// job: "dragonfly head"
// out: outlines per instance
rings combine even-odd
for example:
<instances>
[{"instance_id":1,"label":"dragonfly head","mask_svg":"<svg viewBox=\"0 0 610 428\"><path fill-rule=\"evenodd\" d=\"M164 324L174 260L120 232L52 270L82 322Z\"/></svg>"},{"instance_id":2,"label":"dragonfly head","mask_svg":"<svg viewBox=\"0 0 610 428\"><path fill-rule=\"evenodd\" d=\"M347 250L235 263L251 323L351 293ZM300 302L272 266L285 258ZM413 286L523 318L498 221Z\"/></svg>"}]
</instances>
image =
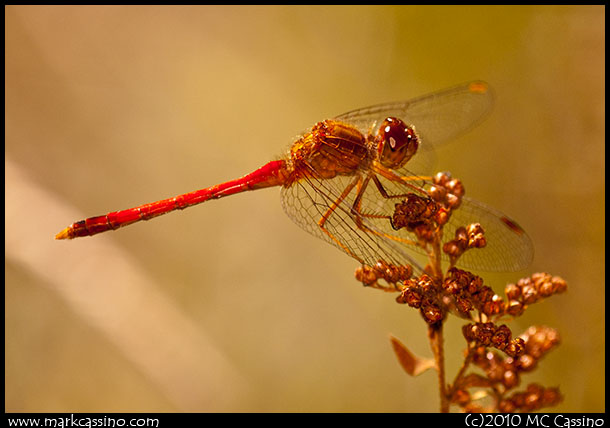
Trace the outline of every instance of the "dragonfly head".
<instances>
[{"instance_id":1,"label":"dragonfly head","mask_svg":"<svg viewBox=\"0 0 610 428\"><path fill-rule=\"evenodd\" d=\"M375 140L377 144L379 160L382 165L391 169L396 169L403 166L416 153L419 143L419 139L413 127L408 125L400 119L392 117L388 117L383 122L379 128L376 135Z\"/></svg>"}]
</instances>

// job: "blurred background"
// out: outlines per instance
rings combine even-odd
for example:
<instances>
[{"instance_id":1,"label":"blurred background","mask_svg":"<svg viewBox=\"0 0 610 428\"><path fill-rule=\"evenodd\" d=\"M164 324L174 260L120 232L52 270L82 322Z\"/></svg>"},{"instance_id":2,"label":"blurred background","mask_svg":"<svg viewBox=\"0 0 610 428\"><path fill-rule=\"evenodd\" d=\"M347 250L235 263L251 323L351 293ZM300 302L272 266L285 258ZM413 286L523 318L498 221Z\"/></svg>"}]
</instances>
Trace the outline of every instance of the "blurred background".
<instances>
[{"instance_id":1,"label":"blurred background","mask_svg":"<svg viewBox=\"0 0 610 428\"><path fill-rule=\"evenodd\" d=\"M517 7L412 6L298 7L95 7L5 6L5 234L5 410L10 412L213 411L308 411L435 412L440 407L436 374L431 371L412 379L398 366L388 338L394 334L419 356L431 356L425 325L416 311L395 303L393 295L362 287L352 276L357 263L335 248L303 232L282 212L278 188L249 192L91 238L54 242L53 235L74 221L196 190L243 175L284 154L296 135L320 120L375 103L408 99L474 79L487 80L496 90L495 110L485 123L437 152L437 167L462 179L469 195L513 216L528 231L537 249L533 263L525 272L480 275L500 294L507 283L541 270L562 276L569 284L569 292L540 302L509 324L517 335L533 324L557 327L563 340L523 382L560 387L566 399L553 412L605 412L605 96L605 10L603 6ZM455 318L445 328L448 382L459 368L465 343Z\"/></svg>"}]
</instances>

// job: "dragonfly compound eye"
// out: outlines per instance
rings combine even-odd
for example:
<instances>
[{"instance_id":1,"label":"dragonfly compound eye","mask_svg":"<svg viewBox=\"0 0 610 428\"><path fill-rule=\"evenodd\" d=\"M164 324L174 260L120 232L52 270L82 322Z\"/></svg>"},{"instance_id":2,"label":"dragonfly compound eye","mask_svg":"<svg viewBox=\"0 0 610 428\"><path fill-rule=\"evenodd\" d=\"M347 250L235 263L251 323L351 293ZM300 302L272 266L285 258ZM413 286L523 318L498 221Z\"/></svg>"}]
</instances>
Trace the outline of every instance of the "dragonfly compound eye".
<instances>
[{"instance_id":1,"label":"dragonfly compound eye","mask_svg":"<svg viewBox=\"0 0 610 428\"><path fill-rule=\"evenodd\" d=\"M379 129L377 134L378 152L380 157L379 159L382 165L388 168L395 169L402 166L416 153L419 143L418 137L413 127L406 124L399 118L389 117L384 120Z\"/></svg>"}]
</instances>

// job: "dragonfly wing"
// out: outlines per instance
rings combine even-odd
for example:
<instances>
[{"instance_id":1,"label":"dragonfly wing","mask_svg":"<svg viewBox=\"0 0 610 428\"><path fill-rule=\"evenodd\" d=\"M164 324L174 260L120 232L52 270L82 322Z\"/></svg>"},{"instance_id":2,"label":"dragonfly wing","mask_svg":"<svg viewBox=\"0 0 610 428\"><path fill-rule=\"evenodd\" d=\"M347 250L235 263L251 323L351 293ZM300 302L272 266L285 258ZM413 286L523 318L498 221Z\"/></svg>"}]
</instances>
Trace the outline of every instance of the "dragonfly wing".
<instances>
[{"instance_id":1,"label":"dragonfly wing","mask_svg":"<svg viewBox=\"0 0 610 428\"><path fill-rule=\"evenodd\" d=\"M421 140L421 148L425 151L427 146L436 146L459 136L467 132L484 120L490 111L493 104L493 92L487 83L480 81L474 81L407 101L382 104L363 108L348 112L336 117L337 120L350 123L358 127L363 133L374 132L385 118L391 116L400 118L408 124L414 126Z\"/></svg>"},{"instance_id":2,"label":"dragonfly wing","mask_svg":"<svg viewBox=\"0 0 610 428\"><path fill-rule=\"evenodd\" d=\"M356 186L341 201L330 214L327 210L340 200L343 191L355 181L359 176L339 176L332 179L321 179L313 177L308 177L297 181L288 187L283 187L281 192L282 206L289 217L304 230L334 245L353 257L358 259L368 266L374 266L380 259L395 265L411 265L416 273L421 273L422 269L417 261L409 255L404 247L393 241L376 235L361 228L355 218L359 215L353 212L352 208L357 192ZM324 216L328 216L324 226L327 231L333 235L334 239L320 227L319 222ZM365 225L375 228L367 219L363 219Z\"/></svg>"},{"instance_id":3,"label":"dragonfly wing","mask_svg":"<svg viewBox=\"0 0 610 428\"><path fill-rule=\"evenodd\" d=\"M520 270L526 268L530 263L533 257L533 245L527 233L513 220L499 211L477 201L463 197L460 207L452 212L448 223L443 226L443 243L454 239L456 230L460 227L465 227L473 223L480 223L484 230L487 243L485 247L468 250L458 259L457 266L474 270L504 272ZM397 204L401 202L404 198L383 198L375 185L371 184L366 189L362 198L362 213L379 230L383 230L386 234L394 237L398 240L409 241L416 241L416 236L405 228L394 230L389 220L393 213ZM410 183L412 187L378 176L379 180L388 195L397 196L414 193L424 196L432 184L424 180L415 180ZM425 250L419 246L405 244L405 247L417 253L425 254ZM443 253L443 260L448 261L448 256Z\"/></svg>"},{"instance_id":4,"label":"dragonfly wing","mask_svg":"<svg viewBox=\"0 0 610 428\"><path fill-rule=\"evenodd\" d=\"M480 223L485 233L487 243L485 247L466 251L459 259L457 265L462 267L486 271L506 272L522 270L528 267L533 258L534 248L531 240L525 231L512 219L500 212L475 200L463 197L460 207L452 213L451 221L443 228L445 241L451 239L455 236L455 231L459 226L475 223Z\"/></svg>"},{"instance_id":5,"label":"dragonfly wing","mask_svg":"<svg viewBox=\"0 0 610 428\"><path fill-rule=\"evenodd\" d=\"M410 264L416 273L423 273L421 266L425 264L428 255L425 249L417 244L417 236L405 228L394 230L390 220L396 205L402 201L402 197L384 198L375 184L371 180L363 191L358 211L352 210L358 190L356 186L341 200L342 192L356 180L359 176L349 176L330 179L307 178L297 181L290 186L282 188L282 205L288 216L304 230L336 246L345 252L371 266L381 260L397 265ZM484 230L487 243L485 247L468 250L458 259L457 266L473 270L503 272L521 270L529 265L533 257L533 245L528 235L516 222L497 210L474 200L464 197L459 208L453 211L449 220L443 227L443 243L454 239L457 228L479 222ZM379 177L379 181L389 196L401 196L412 192L422 195L431 184L425 180L412 181L412 186L421 188L419 192L412 187ZM317 224L324 216L328 216L324 227L336 238L334 240ZM446 263L450 260L444 252L442 258ZM330 214L328 209L339 201L335 208Z\"/></svg>"}]
</instances>

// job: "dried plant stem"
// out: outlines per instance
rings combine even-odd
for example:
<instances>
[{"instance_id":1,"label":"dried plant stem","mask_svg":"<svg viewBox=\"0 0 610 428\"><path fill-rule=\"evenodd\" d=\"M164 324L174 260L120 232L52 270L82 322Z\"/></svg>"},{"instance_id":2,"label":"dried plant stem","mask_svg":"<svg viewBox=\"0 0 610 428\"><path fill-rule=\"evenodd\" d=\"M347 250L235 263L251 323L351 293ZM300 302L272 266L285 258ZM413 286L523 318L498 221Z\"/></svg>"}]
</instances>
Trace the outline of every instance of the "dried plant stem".
<instances>
[{"instance_id":1,"label":"dried plant stem","mask_svg":"<svg viewBox=\"0 0 610 428\"><path fill-rule=\"evenodd\" d=\"M467 354L465 358L461 367L455 377L454 382L450 386L448 393L448 398L451 399L455 393L462 378L469 366L473 357L475 348L473 344L469 345Z\"/></svg>"},{"instance_id":2,"label":"dried plant stem","mask_svg":"<svg viewBox=\"0 0 610 428\"><path fill-rule=\"evenodd\" d=\"M501 317L518 317L532 304L541 299L567 290L567 283L561 278L540 271L505 287L506 298L501 297L477 275L456 267L457 262L473 263L472 259L460 259L464 252L487 247L484 227L478 221L454 228L455 223L447 223L452 212L461 206L464 188L460 181L445 173L437 173L425 196L412 193L396 196L404 199L396 205L390 220L395 231L403 228L416 236L418 246L426 250L428 264L418 272L410 266L391 263L380 258L374 266L363 266L356 271L356 278L364 284L387 291L399 291L396 302L417 309L428 326L428 337L434 359L424 359L417 357L398 339L391 337L391 344L401 366L410 376L415 376L432 367L437 369L440 400L440 412L448 414L452 405L464 412L529 412L555 405L563 399L558 388L546 388L536 383L529 383L524 390L517 390L523 375L533 370L542 356L559 343L559 335L553 328L542 326L533 326L516 338L508 325L500 323ZM450 314L469 321L462 328L462 336L466 339L467 347L463 362L452 382L447 384L442 326ZM531 255L531 244L524 232L510 219L481 212L483 219L491 228L497 252L503 241L516 243L506 251L523 250L523 261ZM443 227L447 224L451 225L453 239L443 240ZM443 272L443 256L449 259L448 269ZM475 214L469 207L467 216ZM483 256L488 256L494 252L488 251ZM385 280L388 286L378 283Z\"/></svg>"},{"instance_id":3,"label":"dried plant stem","mask_svg":"<svg viewBox=\"0 0 610 428\"><path fill-rule=\"evenodd\" d=\"M449 400L446 391L444 357L444 352L442 328L442 321L436 324L430 325L428 329L428 335L434 356L438 374L440 398L440 410L443 414L449 412Z\"/></svg>"}]
</instances>

